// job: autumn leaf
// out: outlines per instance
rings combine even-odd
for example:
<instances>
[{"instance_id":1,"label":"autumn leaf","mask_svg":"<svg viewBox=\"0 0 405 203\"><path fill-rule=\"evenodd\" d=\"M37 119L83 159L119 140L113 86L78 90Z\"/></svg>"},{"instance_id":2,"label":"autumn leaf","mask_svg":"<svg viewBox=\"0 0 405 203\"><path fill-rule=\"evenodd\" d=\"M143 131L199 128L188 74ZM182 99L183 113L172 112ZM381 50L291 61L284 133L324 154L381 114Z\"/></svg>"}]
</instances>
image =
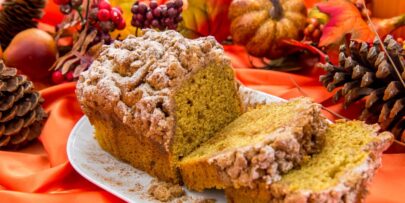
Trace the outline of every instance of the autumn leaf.
<instances>
[{"instance_id":1,"label":"autumn leaf","mask_svg":"<svg viewBox=\"0 0 405 203\"><path fill-rule=\"evenodd\" d=\"M350 2L346 0L333 0L325 2L323 2L316 5L320 11L329 15L329 20L323 29L323 33L320 40L319 46L326 46L334 44L339 44L344 38L345 34L351 34L352 39L357 40L367 41L371 41L374 39L375 35L371 30L367 23L363 20L360 13L356 7Z\"/></svg>"},{"instance_id":2,"label":"autumn leaf","mask_svg":"<svg viewBox=\"0 0 405 203\"><path fill-rule=\"evenodd\" d=\"M306 8L310 8L314 7L315 4L320 2L321 1L323 0L304 0L304 5L305 3Z\"/></svg>"},{"instance_id":3,"label":"autumn leaf","mask_svg":"<svg viewBox=\"0 0 405 203\"><path fill-rule=\"evenodd\" d=\"M226 39L230 34L230 21L228 18L228 9L230 4L232 0L184 0L186 6L183 12L183 22L180 24L179 29L180 32L187 37L194 38L196 37L212 35L220 42Z\"/></svg>"},{"instance_id":4,"label":"autumn leaf","mask_svg":"<svg viewBox=\"0 0 405 203\"><path fill-rule=\"evenodd\" d=\"M63 21L64 16L60 11L59 6L57 5L52 1L48 1L45 8L44 9L44 15L40 20L41 23L48 24L54 26L58 24ZM0 1L1 3L1 0Z\"/></svg>"}]
</instances>

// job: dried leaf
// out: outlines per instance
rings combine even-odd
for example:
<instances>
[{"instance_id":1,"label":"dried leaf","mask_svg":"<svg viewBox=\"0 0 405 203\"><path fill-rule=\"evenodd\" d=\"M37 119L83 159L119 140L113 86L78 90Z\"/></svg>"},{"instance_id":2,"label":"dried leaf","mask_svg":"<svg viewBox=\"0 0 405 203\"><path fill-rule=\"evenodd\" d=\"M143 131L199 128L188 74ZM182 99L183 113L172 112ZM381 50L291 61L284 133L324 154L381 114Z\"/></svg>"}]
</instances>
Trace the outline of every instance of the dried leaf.
<instances>
[{"instance_id":1,"label":"dried leaf","mask_svg":"<svg viewBox=\"0 0 405 203\"><path fill-rule=\"evenodd\" d=\"M87 53L90 57L95 58L100 54L102 49L103 43L103 41L100 41L100 42L94 45L90 48L89 49Z\"/></svg>"},{"instance_id":2,"label":"dried leaf","mask_svg":"<svg viewBox=\"0 0 405 203\"><path fill-rule=\"evenodd\" d=\"M311 45L310 44L299 41L292 39L284 39L283 42L283 47L291 53L291 52L295 52L301 50L305 50L319 56L320 62L324 63L325 61L326 54L322 52L322 51Z\"/></svg>"},{"instance_id":3,"label":"dried leaf","mask_svg":"<svg viewBox=\"0 0 405 203\"><path fill-rule=\"evenodd\" d=\"M292 71L297 71L303 69L308 69L312 68L320 61L325 62L326 55L322 51L311 45L305 42L298 41L293 39L283 39L280 47L286 55L285 57L281 57L277 59L268 60L262 57L260 65L251 61L251 65L255 68L283 71L289 72Z\"/></svg>"},{"instance_id":4,"label":"dried leaf","mask_svg":"<svg viewBox=\"0 0 405 203\"><path fill-rule=\"evenodd\" d=\"M371 30L366 22L362 18L360 13L356 7L350 1L342 0L334 0L317 4L317 6L321 12L323 12L329 15L329 21L325 26L320 41L319 46L326 46L334 44L339 44L344 38L345 34L351 34L352 39L355 40L369 41L370 42L374 39L375 35Z\"/></svg>"},{"instance_id":5,"label":"dried leaf","mask_svg":"<svg viewBox=\"0 0 405 203\"><path fill-rule=\"evenodd\" d=\"M220 42L226 39L230 34L230 21L228 17L228 9L230 4L233 0L183 0L185 3L183 14L183 21L179 27L179 31L184 35L191 38L212 35Z\"/></svg>"},{"instance_id":6,"label":"dried leaf","mask_svg":"<svg viewBox=\"0 0 405 203\"><path fill-rule=\"evenodd\" d=\"M89 47L89 45L93 42L97 35L97 31L95 30L94 29L91 33L87 34L83 42L83 43L80 48L80 54L83 55L88 51Z\"/></svg>"},{"instance_id":7,"label":"dried leaf","mask_svg":"<svg viewBox=\"0 0 405 203\"><path fill-rule=\"evenodd\" d=\"M62 74L66 74L70 69L73 65L74 64L80 61L80 58L76 57L74 58L73 58L69 60L65 61L61 69Z\"/></svg>"},{"instance_id":8,"label":"dried leaf","mask_svg":"<svg viewBox=\"0 0 405 203\"><path fill-rule=\"evenodd\" d=\"M74 70L73 75L76 79L77 76L78 78L80 74L88 68L88 64L81 64L77 66Z\"/></svg>"}]
</instances>

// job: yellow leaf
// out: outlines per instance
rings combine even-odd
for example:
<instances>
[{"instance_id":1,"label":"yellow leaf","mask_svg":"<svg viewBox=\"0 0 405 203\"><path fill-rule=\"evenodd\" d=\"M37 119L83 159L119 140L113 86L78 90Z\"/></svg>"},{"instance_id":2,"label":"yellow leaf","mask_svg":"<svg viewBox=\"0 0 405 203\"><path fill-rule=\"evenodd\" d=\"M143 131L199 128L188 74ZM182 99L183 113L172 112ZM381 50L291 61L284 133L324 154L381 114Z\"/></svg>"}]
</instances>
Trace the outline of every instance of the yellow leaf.
<instances>
[{"instance_id":1,"label":"yellow leaf","mask_svg":"<svg viewBox=\"0 0 405 203\"><path fill-rule=\"evenodd\" d=\"M183 0L185 4L184 10L182 14L183 16L183 21L179 27L181 33L188 37L194 38L194 37L211 35L216 37L216 39L220 42L225 39L229 36L229 28L230 22L228 18L228 9L230 4L232 0Z\"/></svg>"}]
</instances>

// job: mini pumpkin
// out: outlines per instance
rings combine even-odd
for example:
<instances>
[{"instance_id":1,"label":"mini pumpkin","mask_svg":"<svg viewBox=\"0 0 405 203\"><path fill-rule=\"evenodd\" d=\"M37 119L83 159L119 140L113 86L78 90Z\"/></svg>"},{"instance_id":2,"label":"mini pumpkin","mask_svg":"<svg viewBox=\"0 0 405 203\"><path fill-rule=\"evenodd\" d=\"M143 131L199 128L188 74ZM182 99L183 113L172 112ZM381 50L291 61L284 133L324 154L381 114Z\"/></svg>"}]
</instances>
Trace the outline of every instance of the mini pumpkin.
<instances>
[{"instance_id":1,"label":"mini pumpkin","mask_svg":"<svg viewBox=\"0 0 405 203\"><path fill-rule=\"evenodd\" d=\"M277 58L281 57L284 52L280 47L282 39L288 38L295 39L299 39L305 26L307 11L303 0L235 0L230 4L229 15L231 22L231 32L234 42L245 46L248 52L252 55L260 57Z\"/></svg>"}]
</instances>

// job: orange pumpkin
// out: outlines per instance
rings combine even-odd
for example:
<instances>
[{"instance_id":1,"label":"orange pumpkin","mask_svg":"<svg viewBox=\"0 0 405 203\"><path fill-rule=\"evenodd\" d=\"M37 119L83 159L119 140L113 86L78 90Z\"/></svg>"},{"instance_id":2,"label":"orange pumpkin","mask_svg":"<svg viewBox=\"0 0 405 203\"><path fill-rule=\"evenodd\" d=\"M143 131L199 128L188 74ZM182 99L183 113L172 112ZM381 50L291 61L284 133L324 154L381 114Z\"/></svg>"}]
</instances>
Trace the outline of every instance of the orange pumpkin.
<instances>
[{"instance_id":1,"label":"orange pumpkin","mask_svg":"<svg viewBox=\"0 0 405 203\"><path fill-rule=\"evenodd\" d=\"M235 0L230 4L229 15L231 22L231 33L234 42L245 46L248 52L252 55L260 57L277 58L283 56L283 51L280 47L282 39L288 38L295 39L299 39L304 28L305 28L305 24L307 11L303 0Z\"/></svg>"},{"instance_id":2,"label":"orange pumpkin","mask_svg":"<svg viewBox=\"0 0 405 203\"><path fill-rule=\"evenodd\" d=\"M372 0L370 4L371 14L372 12L372 17L376 18L380 18L384 19L385 18L389 18L405 14L405 1L391 0ZM400 37L405 38L405 26L403 26L404 22L402 20L402 27L399 28L392 33L395 37Z\"/></svg>"}]
</instances>

